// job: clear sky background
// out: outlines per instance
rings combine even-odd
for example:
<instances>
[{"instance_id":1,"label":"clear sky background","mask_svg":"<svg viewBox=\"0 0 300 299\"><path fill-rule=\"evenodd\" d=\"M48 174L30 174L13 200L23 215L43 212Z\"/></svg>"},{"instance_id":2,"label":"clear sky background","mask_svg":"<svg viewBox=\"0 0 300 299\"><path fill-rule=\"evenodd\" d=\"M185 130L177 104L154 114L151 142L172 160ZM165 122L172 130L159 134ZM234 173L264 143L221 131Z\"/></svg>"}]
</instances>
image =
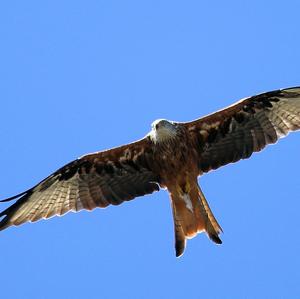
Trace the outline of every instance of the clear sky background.
<instances>
[{"instance_id":1,"label":"clear sky background","mask_svg":"<svg viewBox=\"0 0 300 299\"><path fill-rule=\"evenodd\" d=\"M197 118L233 103L241 98L277 88L300 85L300 6L299 1L137 1L12 1L0 3L0 130L1 198L13 195L30 187L61 166L83 154L124 144L142 137L149 131L151 122L158 118L185 121ZM121 206L79 213L6 230L0 233L0 259L1 263L0 286L1 298L175 298L299 298L300 294L300 217L300 190L299 165L300 134L293 134L249 160L230 165L201 177L200 182L214 213L225 231L222 235L223 245L217 247L203 234L189 241L185 255L179 259L175 259L173 225L168 194L164 191L126 203Z\"/></svg>"}]
</instances>

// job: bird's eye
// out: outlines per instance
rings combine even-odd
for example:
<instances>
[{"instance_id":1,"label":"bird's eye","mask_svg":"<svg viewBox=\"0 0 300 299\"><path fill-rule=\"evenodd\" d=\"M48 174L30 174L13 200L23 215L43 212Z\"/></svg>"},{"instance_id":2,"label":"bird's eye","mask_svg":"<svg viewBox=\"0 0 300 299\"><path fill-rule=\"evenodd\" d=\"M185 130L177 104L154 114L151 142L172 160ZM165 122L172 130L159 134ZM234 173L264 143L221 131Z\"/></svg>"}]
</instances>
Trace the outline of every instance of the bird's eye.
<instances>
[{"instance_id":1,"label":"bird's eye","mask_svg":"<svg viewBox=\"0 0 300 299\"><path fill-rule=\"evenodd\" d=\"M156 124L155 127L156 131L159 127L159 124Z\"/></svg>"}]
</instances>

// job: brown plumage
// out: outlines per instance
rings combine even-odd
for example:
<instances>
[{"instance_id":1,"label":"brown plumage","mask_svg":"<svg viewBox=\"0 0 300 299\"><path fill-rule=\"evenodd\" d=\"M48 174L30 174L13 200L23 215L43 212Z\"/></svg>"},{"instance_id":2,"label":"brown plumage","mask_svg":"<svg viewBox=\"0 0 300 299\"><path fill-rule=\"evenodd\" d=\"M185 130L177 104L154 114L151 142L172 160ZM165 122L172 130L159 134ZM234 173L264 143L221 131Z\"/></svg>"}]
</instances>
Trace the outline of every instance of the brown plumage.
<instances>
[{"instance_id":1,"label":"brown plumage","mask_svg":"<svg viewBox=\"0 0 300 299\"><path fill-rule=\"evenodd\" d=\"M219 235L222 230L215 218L197 182L198 176L232 162L250 157L252 153L260 151L268 144L274 143L281 137L300 128L300 87L296 87L264 93L245 99L225 109L197 120L186 123L171 122L166 120L154 121L152 130L145 138L133 143L109 150L91 154L82 157L66 165L52 174L32 188L22 193L1 201L17 201L1 213L0 231L10 226L44 219L57 215L62 215L70 211L76 212L84 209L91 210L97 207L105 207L111 204L117 205L143 195L158 191L159 187L167 188L170 194L174 220L176 257L184 252L186 239L194 237L198 233L203 231L216 243L221 244Z\"/></svg>"}]
</instances>

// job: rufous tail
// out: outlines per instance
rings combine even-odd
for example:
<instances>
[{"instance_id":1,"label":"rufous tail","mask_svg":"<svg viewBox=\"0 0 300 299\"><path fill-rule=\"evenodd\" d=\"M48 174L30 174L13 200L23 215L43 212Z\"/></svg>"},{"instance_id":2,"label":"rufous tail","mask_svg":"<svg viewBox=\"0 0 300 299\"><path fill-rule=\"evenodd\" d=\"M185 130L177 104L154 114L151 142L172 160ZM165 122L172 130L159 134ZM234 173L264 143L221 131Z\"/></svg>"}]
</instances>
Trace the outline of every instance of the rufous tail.
<instances>
[{"instance_id":1,"label":"rufous tail","mask_svg":"<svg viewBox=\"0 0 300 299\"><path fill-rule=\"evenodd\" d=\"M175 239L175 244L176 256L178 257L182 255L185 249L186 243L186 239L192 238L201 232L206 232L209 238L217 244L221 244L222 242L218 235L222 232L222 229L215 218L205 198L203 193L197 183L191 188L185 188L171 192L171 198L174 221Z\"/></svg>"}]
</instances>

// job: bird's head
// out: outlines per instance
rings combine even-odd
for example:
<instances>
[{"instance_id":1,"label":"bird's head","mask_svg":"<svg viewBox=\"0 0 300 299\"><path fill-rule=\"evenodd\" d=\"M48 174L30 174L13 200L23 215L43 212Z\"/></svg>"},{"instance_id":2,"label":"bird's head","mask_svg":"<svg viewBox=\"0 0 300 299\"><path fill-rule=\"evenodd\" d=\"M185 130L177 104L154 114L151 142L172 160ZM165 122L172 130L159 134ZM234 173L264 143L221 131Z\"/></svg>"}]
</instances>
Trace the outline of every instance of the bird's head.
<instances>
[{"instance_id":1,"label":"bird's head","mask_svg":"<svg viewBox=\"0 0 300 299\"><path fill-rule=\"evenodd\" d=\"M174 122L163 119L159 119L154 121L151 125L152 129L149 135L150 135L151 140L155 142L154 143L167 141L175 137L177 132L177 126Z\"/></svg>"}]
</instances>

